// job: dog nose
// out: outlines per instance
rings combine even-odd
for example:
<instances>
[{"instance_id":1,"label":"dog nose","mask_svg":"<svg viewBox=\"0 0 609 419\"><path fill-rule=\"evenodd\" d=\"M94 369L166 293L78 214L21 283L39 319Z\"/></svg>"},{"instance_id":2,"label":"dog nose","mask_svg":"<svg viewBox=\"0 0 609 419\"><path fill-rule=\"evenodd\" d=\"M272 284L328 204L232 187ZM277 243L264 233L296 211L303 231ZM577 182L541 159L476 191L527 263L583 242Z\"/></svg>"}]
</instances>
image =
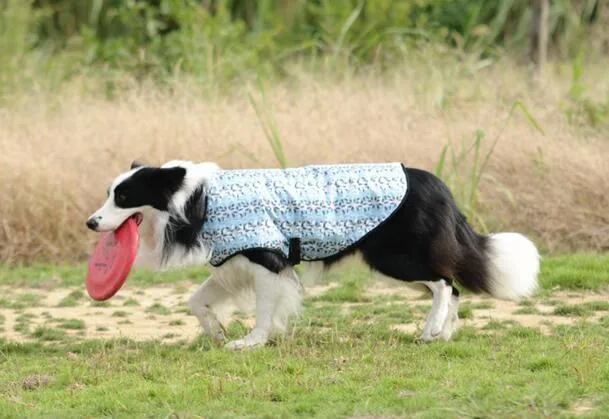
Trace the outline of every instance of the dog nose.
<instances>
[{"instance_id":1,"label":"dog nose","mask_svg":"<svg viewBox=\"0 0 609 419\"><path fill-rule=\"evenodd\" d=\"M89 218L86 223L87 227L90 229L95 231L99 224L99 223L96 218Z\"/></svg>"}]
</instances>

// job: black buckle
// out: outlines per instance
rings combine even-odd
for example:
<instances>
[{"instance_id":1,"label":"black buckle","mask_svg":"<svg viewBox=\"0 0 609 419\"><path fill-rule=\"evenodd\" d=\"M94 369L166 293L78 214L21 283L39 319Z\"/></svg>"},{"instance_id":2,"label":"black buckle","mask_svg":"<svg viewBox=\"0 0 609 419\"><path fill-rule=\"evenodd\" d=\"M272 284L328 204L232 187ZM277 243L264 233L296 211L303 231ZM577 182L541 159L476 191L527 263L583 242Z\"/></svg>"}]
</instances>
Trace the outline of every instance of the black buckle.
<instances>
[{"instance_id":1,"label":"black buckle","mask_svg":"<svg viewBox=\"0 0 609 419\"><path fill-rule=\"evenodd\" d=\"M288 259L292 266L299 264L301 261L301 245L300 247L301 242L300 238L291 238L289 241L289 252Z\"/></svg>"}]
</instances>

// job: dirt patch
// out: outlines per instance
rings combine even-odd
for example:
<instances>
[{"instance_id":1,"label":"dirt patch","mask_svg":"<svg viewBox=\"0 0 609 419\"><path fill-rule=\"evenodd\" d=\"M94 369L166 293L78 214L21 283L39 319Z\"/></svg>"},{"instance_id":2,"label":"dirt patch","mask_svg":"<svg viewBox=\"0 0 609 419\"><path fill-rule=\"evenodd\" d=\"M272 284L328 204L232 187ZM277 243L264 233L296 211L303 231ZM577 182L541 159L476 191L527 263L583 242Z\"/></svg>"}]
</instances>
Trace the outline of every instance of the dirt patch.
<instances>
[{"instance_id":1,"label":"dirt patch","mask_svg":"<svg viewBox=\"0 0 609 419\"><path fill-rule=\"evenodd\" d=\"M181 284L177 286L158 286L145 288L125 287L112 299L102 303L94 302L85 295L76 299L72 306L60 306L67 297L82 290L78 288L65 288L43 291L26 288L0 287L0 291L8 302L36 301L28 305L18 304L0 307L0 316L4 321L0 328L0 336L10 341L55 340L53 330L59 331L59 336L107 339L125 337L137 340L149 340L154 339L170 342L194 339L200 332L199 323L187 308L186 300L196 290L197 284ZM524 305L477 296L466 296L462 298L462 309L468 310L461 320L461 325L469 325L479 329L489 329L489 325L507 323L539 328L543 333L550 333L552 326L574 324L582 320L597 321L606 314L602 311L590 311L583 315L554 315L554 309L559 304L577 305L606 300L606 295L588 293L558 292L549 297L533 300ZM402 286L373 281L366 290L366 295L371 297L372 303L342 303L341 312L347 315L356 307L368 304L377 304L375 297L391 295L396 298L383 304L406 304L413 310L414 320L408 323L395 323L392 328L407 333L419 333L423 326L427 310L418 309L418 305L429 305L431 301L424 293ZM331 289L336 285L316 285L307 287L307 297L317 296ZM239 318L249 327L253 326L253 318Z\"/></svg>"},{"instance_id":2,"label":"dirt patch","mask_svg":"<svg viewBox=\"0 0 609 419\"><path fill-rule=\"evenodd\" d=\"M573 404L571 408L571 412L576 416L581 416L586 414L595 409L594 405L595 405L594 401L587 399L582 399Z\"/></svg>"}]
</instances>

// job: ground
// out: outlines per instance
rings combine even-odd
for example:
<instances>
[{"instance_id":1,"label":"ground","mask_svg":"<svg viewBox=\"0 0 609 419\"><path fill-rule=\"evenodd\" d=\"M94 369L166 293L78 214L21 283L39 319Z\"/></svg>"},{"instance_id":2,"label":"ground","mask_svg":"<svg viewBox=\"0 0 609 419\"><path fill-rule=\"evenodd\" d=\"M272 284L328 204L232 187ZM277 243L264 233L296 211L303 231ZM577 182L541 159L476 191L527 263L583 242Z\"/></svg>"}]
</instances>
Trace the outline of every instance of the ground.
<instances>
[{"instance_id":1,"label":"ground","mask_svg":"<svg viewBox=\"0 0 609 419\"><path fill-rule=\"evenodd\" d=\"M44 291L28 288L0 287L0 292L4 297L0 302L0 314L4 321L4 329L1 336L12 342L35 342L39 336L31 331L39 330L55 330L74 339L108 339L127 338L137 341L156 340L168 343L193 340L200 332L197 319L190 313L185 302L198 286L189 281L176 285L154 286L145 288L126 286L113 298L105 302L97 302L90 299L81 287L66 288ZM609 309L609 294L593 292L561 291L537 300L529 300L523 303L496 300L482 296L466 296L462 298L460 313L461 317L460 324L482 330L492 329L494 324L504 323L538 328L543 333L549 334L553 325L575 325L585 313L587 322L597 322L603 319ZM398 316L389 319L389 328L409 334L421 333L431 301L424 293L380 280L369 285L361 296L362 302L327 302L323 297L338 288L338 284L312 286L307 288L307 296L313 301L308 308L314 310L338 306L343 317L356 316L362 311L378 309L398 312L403 308L407 316ZM253 327L253 318L237 314L234 319L240 321L247 327ZM18 327L25 322L28 327Z\"/></svg>"},{"instance_id":2,"label":"ground","mask_svg":"<svg viewBox=\"0 0 609 419\"><path fill-rule=\"evenodd\" d=\"M322 283L306 284L305 312L293 322L288 335L264 348L248 351L228 351L200 334L197 322L184 303L207 273L193 270L170 274L141 273L132 277L116 296L106 302L93 302L83 287L84 267L7 269L0 271L0 398L2 417L130 417L147 415L159 417L601 417L609 406L609 286L609 257L581 255L544 260L540 289L534 297L516 304L464 293L460 310L461 328L452 341L421 344L416 340L431 302L428 296L392 281L380 280L358 267L346 267ZM232 339L245 334L253 320L238 313L227 331Z\"/></svg>"}]
</instances>

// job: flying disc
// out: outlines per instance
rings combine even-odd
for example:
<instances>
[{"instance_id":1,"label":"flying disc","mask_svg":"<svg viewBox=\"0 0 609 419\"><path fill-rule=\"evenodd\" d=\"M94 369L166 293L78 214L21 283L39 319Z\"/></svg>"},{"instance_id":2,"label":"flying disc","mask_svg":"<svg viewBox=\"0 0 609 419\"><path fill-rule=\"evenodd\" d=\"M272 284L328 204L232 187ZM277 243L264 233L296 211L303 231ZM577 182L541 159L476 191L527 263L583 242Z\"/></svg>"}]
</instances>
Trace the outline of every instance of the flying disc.
<instances>
[{"instance_id":1,"label":"flying disc","mask_svg":"<svg viewBox=\"0 0 609 419\"><path fill-rule=\"evenodd\" d=\"M122 287L128 276L137 255L139 237L138 230L138 225L134 217L131 217L114 231L101 233L102 236L96 246L90 258L86 280L87 293L95 300L102 301L111 298Z\"/></svg>"}]
</instances>

